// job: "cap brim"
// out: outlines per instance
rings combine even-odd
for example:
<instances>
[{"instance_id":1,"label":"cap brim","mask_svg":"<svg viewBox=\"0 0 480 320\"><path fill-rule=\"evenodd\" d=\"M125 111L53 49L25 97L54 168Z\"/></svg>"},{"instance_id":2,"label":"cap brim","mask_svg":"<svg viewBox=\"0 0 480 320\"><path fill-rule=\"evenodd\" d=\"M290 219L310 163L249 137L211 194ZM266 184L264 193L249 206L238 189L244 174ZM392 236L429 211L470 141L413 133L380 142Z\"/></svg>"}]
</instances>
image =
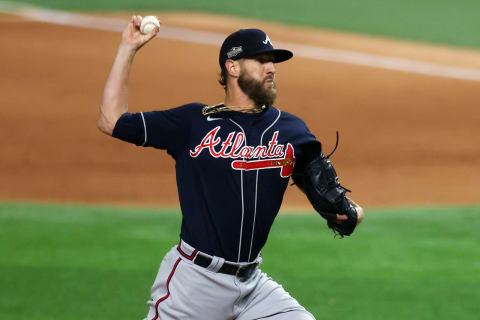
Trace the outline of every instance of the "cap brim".
<instances>
[{"instance_id":1,"label":"cap brim","mask_svg":"<svg viewBox=\"0 0 480 320\"><path fill-rule=\"evenodd\" d=\"M275 61L273 62L278 63L283 62L293 57L293 53L291 51L283 49L275 49L271 52L274 54Z\"/></svg>"},{"instance_id":2,"label":"cap brim","mask_svg":"<svg viewBox=\"0 0 480 320\"><path fill-rule=\"evenodd\" d=\"M274 49L272 50L268 50L257 52L252 56L244 57L247 58L252 58L259 55L267 53L269 53L273 54L274 58L274 63L279 63L288 60L293 57L293 53L291 51L283 49Z\"/></svg>"}]
</instances>

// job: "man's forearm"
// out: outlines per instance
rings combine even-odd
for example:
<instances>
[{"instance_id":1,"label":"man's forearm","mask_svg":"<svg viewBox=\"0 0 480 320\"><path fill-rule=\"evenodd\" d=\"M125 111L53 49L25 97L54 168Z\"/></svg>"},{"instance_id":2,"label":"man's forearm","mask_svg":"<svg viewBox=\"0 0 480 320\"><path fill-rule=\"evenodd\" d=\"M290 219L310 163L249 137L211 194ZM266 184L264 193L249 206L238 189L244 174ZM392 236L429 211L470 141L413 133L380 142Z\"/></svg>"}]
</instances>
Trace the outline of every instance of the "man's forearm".
<instances>
[{"instance_id":1,"label":"man's forearm","mask_svg":"<svg viewBox=\"0 0 480 320\"><path fill-rule=\"evenodd\" d=\"M157 25L150 34L142 34L139 29L143 18L139 16L133 16L124 30L122 34L122 40L109 76L106 82L100 107L100 113L97 125L100 130L106 134L111 135L118 119L124 113L128 111L128 83L131 66L136 52L149 41L154 38L160 29Z\"/></svg>"},{"instance_id":2,"label":"man's forearm","mask_svg":"<svg viewBox=\"0 0 480 320\"><path fill-rule=\"evenodd\" d=\"M100 114L98 122L98 126L101 131L109 135L112 134L116 122L122 114L128 111L128 83L131 67L136 51L135 49L122 43L119 48L110 73L105 85L100 108Z\"/></svg>"}]
</instances>

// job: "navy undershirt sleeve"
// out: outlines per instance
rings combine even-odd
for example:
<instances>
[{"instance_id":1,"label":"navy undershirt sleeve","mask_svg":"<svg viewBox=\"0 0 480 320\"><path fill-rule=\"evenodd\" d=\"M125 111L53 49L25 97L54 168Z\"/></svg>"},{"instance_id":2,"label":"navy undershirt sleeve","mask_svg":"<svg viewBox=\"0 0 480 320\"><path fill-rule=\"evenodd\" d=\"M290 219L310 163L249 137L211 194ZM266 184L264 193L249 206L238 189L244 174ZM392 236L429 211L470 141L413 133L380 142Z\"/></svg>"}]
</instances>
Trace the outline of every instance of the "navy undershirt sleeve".
<instances>
[{"instance_id":1,"label":"navy undershirt sleeve","mask_svg":"<svg viewBox=\"0 0 480 320\"><path fill-rule=\"evenodd\" d=\"M145 138L143 121L140 113L134 114L128 113L124 113L117 121L113 131L112 136L119 139L127 142L137 144L135 145L139 146L143 145Z\"/></svg>"},{"instance_id":2,"label":"navy undershirt sleeve","mask_svg":"<svg viewBox=\"0 0 480 320\"><path fill-rule=\"evenodd\" d=\"M310 131L304 121L298 118L292 117L295 119L294 132L292 136L291 140L296 147L295 151L295 155L296 159L294 172L298 173L303 173L304 167L313 160L319 157L322 149L321 144L316 138Z\"/></svg>"},{"instance_id":3,"label":"navy undershirt sleeve","mask_svg":"<svg viewBox=\"0 0 480 320\"><path fill-rule=\"evenodd\" d=\"M191 125L191 114L192 108L188 105L183 106L166 110L135 113L124 113L118 120L115 126L112 136L127 142L133 143L139 146L148 146L166 150L173 156L179 152L184 147L190 133Z\"/></svg>"}]
</instances>

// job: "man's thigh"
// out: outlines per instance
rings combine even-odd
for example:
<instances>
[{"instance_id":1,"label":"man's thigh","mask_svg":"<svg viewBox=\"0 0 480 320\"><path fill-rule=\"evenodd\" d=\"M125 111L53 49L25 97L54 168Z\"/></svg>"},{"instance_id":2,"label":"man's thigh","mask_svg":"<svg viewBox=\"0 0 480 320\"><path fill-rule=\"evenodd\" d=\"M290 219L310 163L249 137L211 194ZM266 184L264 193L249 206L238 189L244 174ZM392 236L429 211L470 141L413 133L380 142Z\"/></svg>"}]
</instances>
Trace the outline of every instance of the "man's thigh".
<instances>
[{"instance_id":1,"label":"man's thigh","mask_svg":"<svg viewBox=\"0 0 480 320\"><path fill-rule=\"evenodd\" d=\"M244 301L243 310L237 318L237 320L270 319L299 319L314 320L314 317L289 294L282 286L262 272L258 272L258 273L253 280L254 286L252 292Z\"/></svg>"},{"instance_id":2,"label":"man's thigh","mask_svg":"<svg viewBox=\"0 0 480 320\"><path fill-rule=\"evenodd\" d=\"M149 309L147 320L169 320L188 319L211 320L224 320L233 318L233 312L232 307L234 302L238 297L239 293L232 276L218 273L214 273L196 265L180 256L174 247L164 258L161 265L151 292L151 300L147 302Z\"/></svg>"}]
</instances>

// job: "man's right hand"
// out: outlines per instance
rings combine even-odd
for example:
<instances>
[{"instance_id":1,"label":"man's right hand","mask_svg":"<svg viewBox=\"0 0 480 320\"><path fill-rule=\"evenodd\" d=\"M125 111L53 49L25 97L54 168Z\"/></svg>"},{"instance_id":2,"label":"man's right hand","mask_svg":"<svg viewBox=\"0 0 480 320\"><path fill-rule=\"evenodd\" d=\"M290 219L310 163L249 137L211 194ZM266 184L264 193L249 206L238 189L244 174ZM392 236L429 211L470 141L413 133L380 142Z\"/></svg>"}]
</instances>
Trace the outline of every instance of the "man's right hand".
<instances>
[{"instance_id":1,"label":"man's right hand","mask_svg":"<svg viewBox=\"0 0 480 320\"><path fill-rule=\"evenodd\" d=\"M122 37L122 45L128 46L133 50L137 51L138 50L149 41L155 37L159 31L159 27L155 27L150 34L145 34L141 33L140 29L140 25L142 20L142 16L132 16L131 20L123 32Z\"/></svg>"}]
</instances>

